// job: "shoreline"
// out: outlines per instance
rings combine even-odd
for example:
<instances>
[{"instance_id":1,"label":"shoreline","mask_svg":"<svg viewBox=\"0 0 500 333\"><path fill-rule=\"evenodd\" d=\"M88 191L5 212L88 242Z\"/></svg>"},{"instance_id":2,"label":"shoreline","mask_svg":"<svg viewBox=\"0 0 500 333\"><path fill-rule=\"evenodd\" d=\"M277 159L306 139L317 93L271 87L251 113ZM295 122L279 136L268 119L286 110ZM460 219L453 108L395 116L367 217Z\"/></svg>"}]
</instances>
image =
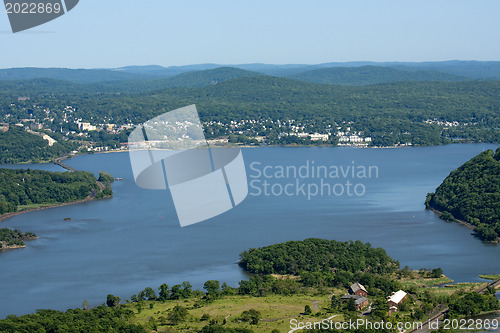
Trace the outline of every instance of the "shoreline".
<instances>
[{"instance_id":1,"label":"shoreline","mask_svg":"<svg viewBox=\"0 0 500 333\"><path fill-rule=\"evenodd\" d=\"M475 226L465 221L454 218L454 221L450 221L442 220L445 222L458 223L458 224L467 228L473 231L478 226ZM486 241L477 236L475 233L470 234L478 238L482 241L487 243L498 244L500 243L500 237L497 237L497 239L493 241ZM426 208L429 209L433 212L438 215L439 219L443 213L443 212L436 209L432 207Z\"/></svg>"},{"instance_id":2,"label":"shoreline","mask_svg":"<svg viewBox=\"0 0 500 333\"><path fill-rule=\"evenodd\" d=\"M333 145L329 144L313 145L217 145L211 146L208 148L351 148L374 149L392 149L407 148L430 147L435 147L459 144L485 144L500 145L500 143L476 142L468 142L456 143L451 143L432 145L408 145L404 146L400 145L384 146L375 146L353 145ZM52 160L38 161L37 162L31 161L26 161L6 164L4 165L27 164L52 164L59 165L68 170L66 167L64 167L58 163L71 158L85 155L114 153L125 152L129 152L132 150L128 149L111 149L106 151L90 152L85 152L66 155ZM164 150L168 151L172 149L163 149L153 148L152 150Z\"/></svg>"},{"instance_id":3,"label":"shoreline","mask_svg":"<svg viewBox=\"0 0 500 333\"><path fill-rule=\"evenodd\" d=\"M34 237L25 239L22 240L24 244L25 245L13 245L7 246L3 244L2 243L2 248L1 246L0 251L16 249L23 248L27 247L27 244L24 242L27 242L38 239L39 237L38 236Z\"/></svg>"},{"instance_id":4,"label":"shoreline","mask_svg":"<svg viewBox=\"0 0 500 333\"><path fill-rule=\"evenodd\" d=\"M48 204L39 207L26 209L19 211L4 214L0 216L0 222L2 222L13 217L26 213L42 210L66 206L88 202L95 200L101 200L111 198L109 197L105 197L98 199L96 197L97 193L92 193L85 198L80 200L63 203ZM69 172L77 171L75 169L61 162L73 156L71 155L67 155L57 159L52 163L61 167L65 169ZM100 191L104 191L105 185L96 179Z\"/></svg>"},{"instance_id":5,"label":"shoreline","mask_svg":"<svg viewBox=\"0 0 500 333\"><path fill-rule=\"evenodd\" d=\"M44 206L33 208L23 210L15 212L8 213L1 215L0 216L0 222L2 222L6 220L15 216L30 212L48 209L72 205L82 203L89 202L95 200L97 200L92 197L89 197L84 199L76 201L64 203L50 204L46 206Z\"/></svg>"}]
</instances>

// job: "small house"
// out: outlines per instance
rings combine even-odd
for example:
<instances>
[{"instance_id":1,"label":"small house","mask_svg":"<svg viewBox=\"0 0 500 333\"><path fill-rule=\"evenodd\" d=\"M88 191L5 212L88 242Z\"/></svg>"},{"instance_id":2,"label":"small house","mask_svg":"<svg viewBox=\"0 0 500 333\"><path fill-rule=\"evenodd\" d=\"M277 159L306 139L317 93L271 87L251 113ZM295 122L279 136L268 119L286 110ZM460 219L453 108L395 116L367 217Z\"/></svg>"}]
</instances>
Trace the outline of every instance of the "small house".
<instances>
[{"instance_id":1,"label":"small house","mask_svg":"<svg viewBox=\"0 0 500 333\"><path fill-rule=\"evenodd\" d=\"M390 295L392 296L388 296L387 299L391 308L391 312L393 310L397 310L397 307L398 309L400 303L407 297L407 293L402 290L398 290L400 291L394 292Z\"/></svg>"},{"instance_id":2,"label":"small house","mask_svg":"<svg viewBox=\"0 0 500 333\"><path fill-rule=\"evenodd\" d=\"M353 295L349 294L341 297L341 301L343 302L347 301L352 298L353 299L357 310L360 310L368 306L369 301L368 298L364 297L365 296Z\"/></svg>"},{"instance_id":3,"label":"small house","mask_svg":"<svg viewBox=\"0 0 500 333\"><path fill-rule=\"evenodd\" d=\"M348 292L352 295L357 295L365 297L369 294L368 293L365 287L359 283L353 283L349 288Z\"/></svg>"}]
</instances>

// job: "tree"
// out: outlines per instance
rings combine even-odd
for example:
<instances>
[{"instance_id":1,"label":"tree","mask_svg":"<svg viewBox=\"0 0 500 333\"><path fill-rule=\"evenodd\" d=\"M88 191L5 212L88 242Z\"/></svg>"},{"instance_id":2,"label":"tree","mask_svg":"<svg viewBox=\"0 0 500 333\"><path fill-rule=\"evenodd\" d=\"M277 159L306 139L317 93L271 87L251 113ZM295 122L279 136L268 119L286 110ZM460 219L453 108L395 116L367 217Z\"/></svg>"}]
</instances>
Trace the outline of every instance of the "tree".
<instances>
[{"instance_id":1,"label":"tree","mask_svg":"<svg viewBox=\"0 0 500 333\"><path fill-rule=\"evenodd\" d=\"M443 272L442 268L434 268L436 269L432 269L430 276L432 278L440 278L443 274Z\"/></svg>"},{"instance_id":2,"label":"tree","mask_svg":"<svg viewBox=\"0 0 500 333\"><path fill-rule=\"evenodd\" d=\"M188 281L184 281L182 284L181 297L186 299L191 297L192 293L192 286Z\"/></svg>"},{"instance_id":3,"label":"tree","mask_svg":"<svg viewBox=\"0 0 500 333\"><path fill-rule=\"evenodd\" d=\"M255 325L257 325L261 317L261 313L258 311L254 309L249 309L251 310L244 311L240 317L240 320L246 322L250 322L250 324Z\"/></svg>"},{"instance_id":4,"label":"tree","mask_svg":"<svg viewBox=\"0 0 500 333\"><path fill-rule=\"evenodd\" d=\"M342 304L340 296L332 295L331 300L331 309L334 310L340 310Z\"/></svg>"},{"instance_id":5,"label":"tree","mask_svg":"<svg viewBox=\"0 0 500 333\"><path fill-rule=\"evenodd\" d=\"M312 312L312 311L309 305L306 305L304 310L304 314L306 315L310 315Z\"/></svg>"},{"instance_id":6,"label":"tree","mask_svg":"<svg viewBox=\"0 0 500 333\"><path fill-rule=\"evenodd\" d=\"M103 171L99 171L99 176L98 181L106 184L114 182L114 180L113 176L108 173Z\"/></svg>"},{"instance_id":7,"label":"tree","mask_svg":"<svg viewBox=\"0 0 500 333\"><path fill-rule=\"evenodd\" d=\"M347 311L351 311L353 312L357 310L356 307L355 300L353 298L349 298L345 304L345 308Z\"/></svg>"},{"instance_id":8,"label":"tree","mask_svg":"<svg viewBox=\"0 0 500 333\"><path fill-rule=\"evenodd\" d=\"M137 295L137 298L140 300L154 300L156 299L156 295L154 291L151 287L147 287Z\"/></svg>"},{"instance_id":9,"label":"tree","mask_svg":"<svg viewBox=\"0 0 500 333\"><path fill-rule=\"evenodd\" d=\"M167 318L170 322L172 325L176 325L186 320L188 313L187 309L181 306L176 305L171 311L168 315Z\"/></svg>"},{"instance_id":10,"label":"tree","mask_svg":"<svg viewBox=\"0 0 500 333\"><path fill-rule=\"evenodd\" d=\"M161 301L165 301L169 299L169 289L168 285L164 283L158 288L160 292L159 293L159 298Z\"/></svg>"},{"instance_id":11,"label":"tree","mask_svg":"<svg viewBox=\"0 0 500 333\"><path fill-rule=\"evenodd\" d=\"M120 305L120 301L121 301L120 297L112 295L113 294L108 294L107 297L106 301L106 305L109 307L117 307Z\"/></svg>"},{"instance_id":12,"label":"tree","mask_svg":"<svg viewBox=\"0 0 500 333\"><path fill-rule=\"evenodd\" d=\"M85 310L89 310L90 308L90 306L87 300L84 300L82 303L82 309Z\"/></svg>"},{"instance_id":13,"label":"tree","mask_svg":"<svg viewBox=\"0 0 500 333\"><path fill-rule=\"evenodd\" d=\"M389 303L384 299L378 299L373 303L373 308L371 312L371 316L376 320L383 319L387 318L390 307Z\"/></svg>"},{"instance_id":14,"label":"tree","mask_svg":"<svg viewBox=\"0 0 500 333\"><path fill-rule=\"evenodd\" d=\"M207 292L207 294L217 296L220 290L220 282L216 280L209 280L204 283L204 287L203 287Z\"/></svg>"},{"instance_id":15,"label":"tree","mask_svg":"<svg viewBox=\"0 0 500 333\"><path fill-rule=\"evenodd\" d=\"M176 300L180 299L182 297L181 286L182 285L176 285L172 286L169 299Z\"/></svg>"}]
</instances>

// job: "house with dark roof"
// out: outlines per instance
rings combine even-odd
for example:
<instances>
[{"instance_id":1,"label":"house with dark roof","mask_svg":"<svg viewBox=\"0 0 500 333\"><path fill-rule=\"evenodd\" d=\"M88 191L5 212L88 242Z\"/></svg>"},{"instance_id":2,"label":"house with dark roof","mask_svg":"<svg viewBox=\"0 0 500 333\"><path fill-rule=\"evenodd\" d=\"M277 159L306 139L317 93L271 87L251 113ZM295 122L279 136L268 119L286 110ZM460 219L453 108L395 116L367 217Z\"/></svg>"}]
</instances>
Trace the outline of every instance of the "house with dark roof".
<instances>
[{"instance_id":1,"label":"house with dark roof","mask_svg":"<svg viewBox=\"0 0 500 333\"><path fill-rule=\"evenodd\" d=\"M349 300L350 299L354 299L354 302L357 310L360 310L368 306L369 301L367 297L356 295L349 294L341 297L341 301L344 302Z\"/></svg>"},{"instance_id":2,"label":"house with dark roof","mask_svg":"<svg viewBox=\"0 0 500 333\"><path fill-rule=\"evenodd\" d=\"M357 295L365 297L369 294L368 293L365 287L359 283L353 283L349 288L348 292L352 295Z\"/></svg>"}]
</instances>

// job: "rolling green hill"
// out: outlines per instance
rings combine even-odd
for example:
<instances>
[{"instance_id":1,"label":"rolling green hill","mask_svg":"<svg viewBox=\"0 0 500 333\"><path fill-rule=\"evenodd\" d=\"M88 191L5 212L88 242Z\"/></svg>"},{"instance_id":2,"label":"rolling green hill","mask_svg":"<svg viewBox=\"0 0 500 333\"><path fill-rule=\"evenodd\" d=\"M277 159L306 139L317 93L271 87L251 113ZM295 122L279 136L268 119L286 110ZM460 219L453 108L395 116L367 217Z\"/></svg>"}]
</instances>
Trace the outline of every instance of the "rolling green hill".
<instances>
[{"instance_id":1,"label":"rolling green hill","mask_svg":"<svg viewBox=\"0 0 500 333\"><path fill-rule=\"evenodd\" d=\"M43 110L50 110L53 121L46 122L46 126L56 132L76 130L76 124L64 121L64 108L69 105L73 107L71 118L95 124L113 123L118 124L141 123L170 110L196 103L201 119L205 122L216 121L225 124L239 120L280 121L294 120L310 126L310 130L323 133L337 124L348 124L351 129L373 139L372 144L379 146L388 146L408 142L414 145L431 145L455 142L500 142L500 81L420 82L393 82L362 86L345 86L305 82L287 78L273 77L233 68L219 68L212 70L187 73L170 78L141 81L119 81L103 83L79 84L49 79L40 79L28 81L0 81L0 119L13 123L31 117L42 120L47 116ZM281 130L274 125L254 129L251 135L262 135L268 137L270 142L276 142ZM18 96L29 95L31 101L18 101ZM96 135L91 135L92 141L101 141ZM218 135L230 135L226 132L217 131ZM444 125L451 122L457 122L453 125Z\"/></svg>"},{"instance_id":2,"label":"rolling green hill","mask_svg":"<svg viewBox=\"0 0 500 333\"><path fill-rule=\"evenodd\" d=\"M401 70L388 67L374 66L363 66L359 67L343 67L325 68L317 69L289 76L291 78L304 81L329 84L346 85L367 85L380 83L393 82L422 81L462 81L466 78L450 74L429 70L419 70L413 71Z\"/></svg>"},{"instance_id":3,"label":"rolling green hill","mask_svg":"<svg viewBox=\"0 0 500 333\"><path fill-rule=\"evenodd\" d=\"M41 137L27 132L14 125L10 130L4 133L0 132L0 164L26 162L30 162L34 163L44 161L48 161L60 157L77 148L76 144L64 141L58 142L51 146L49 146L48 142Z\"/></svg>"},{"instance_id":4,"label":"rolling green hill","mask_svg":"<svg viewBox=\"0 0 500 333\"><path fill-rule=\"evenodd\" d=\"M185 87L202 87L217 84L224 81L243 77L247 77L260 75L259 73L231 67L217 67L219 68L197 71L192 71L183 73L173 76L162 78L142 80L128 80L101 82L95 84L88 87L96 90L105 92L136 93L155 91L168 88Z\"/></svg>"},{"instance_id":5,"label":"rolling green hill","mask_svg":"<svg viewBox=\"0 0 500 333\"><path fill-rule=\"evenodd\" d=\"M476 227L474 230L481 238L488 241L492 241L500 236L500 147L494 152L490 150L481 153L450 173L450 174L436 190L436 192L428 194L426 202L426 206L443 212L441 217L446 220L452 220L459 219L471 224Z\"/></svg>"},{"instance_id":6,"label":"rolling green hill","mask_svg":"<svg viewBox=\"0 0 500 333\"><path fill-rule=\"evenodd\" d=\"M28 80L44 78L45 79L53 79L67 81L77 83L89 83L105 81L141 79L151 77L144 74L136 74L113 70L105 69L79 69L57 68L33 68L27 67L25 68L20 68L0 69L0 80Z\"/></svg>"}]
</instances>

